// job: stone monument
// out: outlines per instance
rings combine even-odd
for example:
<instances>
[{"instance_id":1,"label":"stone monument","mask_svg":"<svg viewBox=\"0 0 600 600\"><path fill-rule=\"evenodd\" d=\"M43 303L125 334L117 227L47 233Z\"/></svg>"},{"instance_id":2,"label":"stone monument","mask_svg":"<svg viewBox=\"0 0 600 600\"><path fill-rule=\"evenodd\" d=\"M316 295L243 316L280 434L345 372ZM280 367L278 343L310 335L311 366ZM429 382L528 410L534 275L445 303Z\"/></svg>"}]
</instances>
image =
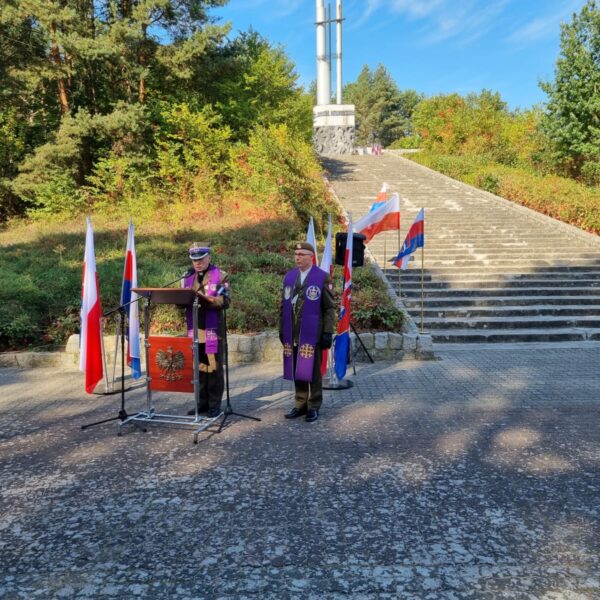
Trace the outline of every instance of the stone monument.
<instances>
[{"instance_id":1,"label":"stone monument","mask_svg":"<svg viewBox=\"0 0 600 600\"><path fill-rule=\"evenodd\" d=\"M336 0L336 19L331 19L331 7L326 15L324 0L316 0L316 32L317 64L317 103L313 110L313 141L316 151L321 155L335 155L352 154L354 150L355 128L355 114L354 105L342 104L342 0ZM331 49L331 23L336 23L336 102L332 104L331 93L332 54Z\"/></svg>"}]
</instances>

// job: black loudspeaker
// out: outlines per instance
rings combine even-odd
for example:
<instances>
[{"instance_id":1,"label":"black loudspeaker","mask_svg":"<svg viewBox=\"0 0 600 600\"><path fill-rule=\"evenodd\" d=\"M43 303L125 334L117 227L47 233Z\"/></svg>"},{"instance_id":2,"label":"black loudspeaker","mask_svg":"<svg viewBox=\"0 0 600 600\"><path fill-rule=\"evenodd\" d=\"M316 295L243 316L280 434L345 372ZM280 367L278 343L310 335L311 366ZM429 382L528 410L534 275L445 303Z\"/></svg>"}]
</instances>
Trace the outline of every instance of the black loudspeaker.
<instances>
[{"instance_id":1,"label":"black loudspeaker","mask_svg":"<svg viewBox=\"0 0 600 600\"><path fill-rule=\"evenodd\" d=\"M353 233L352 267L359 267L364 265L364 257L365 245L364 240L367 238L363 234ZM347 239L347 233L340 232L335 235L335 264L343 266L344 264L345 254Z\"/></svg>"}]
</instances>

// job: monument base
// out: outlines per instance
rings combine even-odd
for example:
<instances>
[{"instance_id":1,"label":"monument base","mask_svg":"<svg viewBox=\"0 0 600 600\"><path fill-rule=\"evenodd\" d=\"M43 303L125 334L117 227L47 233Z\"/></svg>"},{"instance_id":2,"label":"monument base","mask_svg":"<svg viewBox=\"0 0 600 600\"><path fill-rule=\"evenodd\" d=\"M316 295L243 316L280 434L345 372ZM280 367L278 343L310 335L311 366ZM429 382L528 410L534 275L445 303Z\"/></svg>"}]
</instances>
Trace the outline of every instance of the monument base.
<instances>
[{"instance_id":1,"label":"monument base","mask_svg":"<svg viewBox=\"0 0 600 600\"><path fill-rule=\"evenodd\" d=\"M316 151L319 155L346 155L354 153L355 131L355 109L354 105L329 104L331 105L318 105L313 108L313 144Z\"/></svg>"}]
</instances>

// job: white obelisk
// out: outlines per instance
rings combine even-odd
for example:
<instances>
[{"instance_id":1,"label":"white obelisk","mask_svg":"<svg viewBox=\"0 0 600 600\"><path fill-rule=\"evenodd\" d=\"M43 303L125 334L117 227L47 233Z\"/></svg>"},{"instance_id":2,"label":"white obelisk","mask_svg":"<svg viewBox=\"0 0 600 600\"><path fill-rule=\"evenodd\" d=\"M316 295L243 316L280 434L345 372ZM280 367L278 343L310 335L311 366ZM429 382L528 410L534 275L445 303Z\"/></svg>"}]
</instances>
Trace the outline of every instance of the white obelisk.
<instances>
[{"instance_id":1,"label":"white obelisk","mask_svg":"<svg viewBox=\"0 0 600 600\"><path fill-rule=\"evenodd\" d=\"M336 104L341 105L342 103L342 5L341 0L337 0L336 9L336 85Z\"/></svg>"},{"instance_id":2,"label":"white obelisk","mask_svg":"<svg viewBox=\"0 0 600 600\"><path fill-rule=\"evenodd\" d=\"M326 17L325 0L316 0L316 25L317 73L317 101L313 109L313 145L319 155L339 155L352 154L354 150L355 124L355 106L342 104L342 0L336 0L336 18ZM332 84L331 79L332 66L331 61L331 42L328 56L328 37L332 38L330 24L336 22L336 102L332 104L331 93Z\"/></svg>"},{"instance_id":3,"label":"white obelisk","mask_svg":"<svg viewBox=\"0 0 600 600\"><path fill-rule=\"evenodd\" d=\"M331 103L330 80L330 69L327 55L326 30L325 5L323 0L316 0L316 21L317 33L316 40L317 62L317 105L327 105Z\"/></svg>"}]
</instances>

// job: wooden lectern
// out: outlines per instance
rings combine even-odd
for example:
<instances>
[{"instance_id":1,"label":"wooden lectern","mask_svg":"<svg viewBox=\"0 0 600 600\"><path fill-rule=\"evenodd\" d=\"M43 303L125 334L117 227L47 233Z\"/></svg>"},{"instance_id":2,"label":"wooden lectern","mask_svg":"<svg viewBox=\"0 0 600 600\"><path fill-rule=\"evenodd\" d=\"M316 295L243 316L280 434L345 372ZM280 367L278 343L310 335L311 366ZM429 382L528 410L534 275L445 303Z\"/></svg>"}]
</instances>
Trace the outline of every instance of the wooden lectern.
<instances>
[{"instance_id":1,"label":"wooden lectern","mask_svg":"<svg viewBox=\"0 0 600 600\"><path fill-rule=\"evenodd\" d=\"M177 426L190 426L194 428L194 443L197 443L198 435L218 419L220 415L214 418L201 417L198 413L199 399L199 357L198 307L205 298L189 288L131 288L133 292L144 298L144 324L146 371L146 390L147 404L146 409L130 417L119 423L119 436L123 426L127 424L153 423ZM150 306L152 304L171 304L184 307L193 306L193 337L150 336ZM195 416L160 414L155 411L152 400L152 390L194 393L196 411Z\"/></svg>"}]
</instances>

